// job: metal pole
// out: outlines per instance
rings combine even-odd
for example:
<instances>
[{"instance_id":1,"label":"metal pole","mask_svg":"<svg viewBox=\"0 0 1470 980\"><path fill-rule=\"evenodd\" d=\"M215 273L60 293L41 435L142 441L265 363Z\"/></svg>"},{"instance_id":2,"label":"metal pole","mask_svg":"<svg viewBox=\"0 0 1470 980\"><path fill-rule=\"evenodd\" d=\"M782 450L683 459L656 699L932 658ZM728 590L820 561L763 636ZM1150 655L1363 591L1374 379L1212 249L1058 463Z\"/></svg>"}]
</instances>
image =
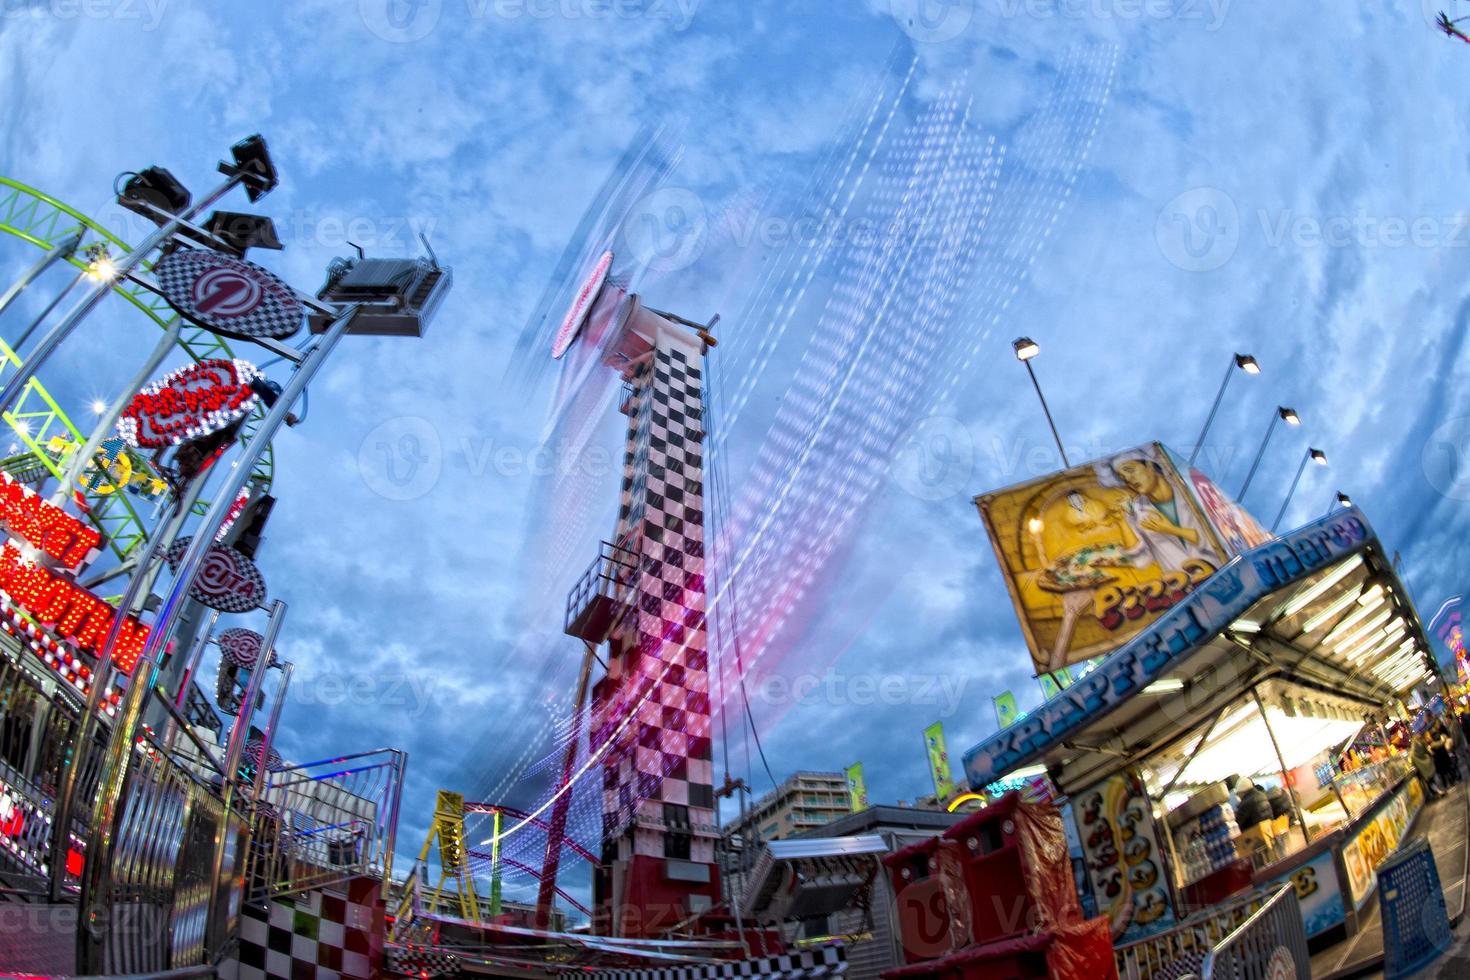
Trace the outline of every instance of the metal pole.
<instances>
[{"instance_id":1,"label":"metal pole","mask_svg":"<svg viewBox=\"0 0 1470 980\"><path fill-rule=\"evenodd\" d=\"M1237 367L1235 357L1233 354L1231 361L1213 404L1191 454L1188 460L1189 465L1193 465L1203 444L1205 437L1215 418L1230 380Z\"/></svg>"},{"instance_id":2,"label":"metal pole","mask_svg":"<svg viewBox=\"0 0 1470 980\"><path fill-rule=\"evenodd\" d=\"M21 333L10 346L19 358L21 348L70 293L75 286L84 280L86 273L78 272L46 305L41 311Z\"/></svg>"},{"instance_id":3,"label":"metal pole","mask_svg":"<svg viewBox=\"0 0 1470 980\"><path fill-rule=\"evenodd\" d=\"M1246 477L1245 481L1237 495L1237 503L1243 503L1247 491L1260 463L1266 448L1277 424L1280 419L1280 413L1279 408L1272 416L1265 435Z\"/></svg>"},{"instance_id":4,"label":"metal pole","mask_svg":"<svg viewBox=\"0 0 1470 980\"><path fill-rule=\"evenodd\" d=\"M261 757L256 769L252 795L252 800L259 802L264 788L264 776L267 769L266 761L270 752L283 705L287 695L295 664L285 662L281 667L282 677L274 698L270 715L262 736ZM267 652L263 651L260 657L267 658Z\"/></svg>"},{"instance_id":5,"label":"metal pole","mask_svg":"<svg viewBox=\"0 0 1470 980\"><path fill-rule=\"evenodd\" d=\"M211 505L179 563L174 581L155 619L112 729L109 745L99 776L82 898L82 907L100 910L97 900L110 896L110 851L120 813L119 805L130 759L130 746L149 690L155 681L161 655L178 624L178 617L204 561L205 555L240 490L248 481L254 466L289 413L291 407L355 319L360 306L354 304L343 309L295 370L253 437L229 469L226 481Z\"/></svg>"},{"instance_id":6,"label":"metal pole","mask_svg":"<svg viewBox=\"0 0 1470 980\"><path fill-rule=\"evenodd\" d=\"M95 283L64 318L42 337L34 352L19 365L15 374L0 392L0 414L9 411L26 385L59 345L112 288L113 279L105 279ZM156 248L168 240L181 225L215 203L244 179L244 172L239 170L182 215L175 217L144 238L136 247L114 263L115 278L120 278L137 266Z\"/></svg>"},{"instance_id":7,"label":"metal pole","mask_svg":"<svg viewBox=\"0 0 1470 980\"><path fill-rule=\"evenodd\" d=\"M1049 426L1053 435L1063 463L1064 468L1071 468L1050 410L1033 369L1029 359L1022 361L1026 368L1042 406Z\"/></svg>"},{"instance_id":8,"label":"metal pole","mask_svg":"<svg viewBox=\"0 0 1470 980\"><path fill-rule=\"evenodd\" d=\"M1288 782L1289 771L1264 705L1257 688L1252 688L1251 694L1260 713L1280 766L1283 784L1291 800L1302 834L1304 844L1310 843L1307 833L1307 824L1295 790Z\"/></svg>"},{"instance_id":9,"label":"metal pole","mask_svg":"<svg viewBox=\"0 0 1470 980\"><path fill-rule=\"evenodd\" d=\"M1309 447L1304 453L1302 460L1290 485L1288 492L1274 521L1270 530L1274 533L1279 525L1291 501L1309 459L1311 451Z\"/></svg>"},{"instance_id":10,"label":"metal pole","mask_svg":"<svg viewBox=\"0 0 1470 980\"><path fill-rule=\"evenodd\" d=\"M200 494L204 480L200 478L191 482L174 502L174 510L149 538L130 576L103 644L97 652L97 662L87 703L79 719L71 761L64 771L62 785L57 802L57 818L53 826L53 853L64 853L68 843L80 772L89 759L94 732L101 719L106 692L117 676L113 658L124 622L139 605L139 599L145 595L144 583L150 581L149 568L171 543L188 512ZM52 901L62 901L65 876L64 862L52 861L50 886ZM135 663L129 690L129 697L134 687L144 688L138 683L139 665ZM122 716L120 712L114 716L112 742L117 742L116 725ZM122 751L131 751L131 731ZM96 828L96 813L94 809L92 831ZM86 868L91 871L90 852Z\"/></svg>"},{"instance_id":11,"label":"metal pole","mask_svg":"<svg viewBox=\"0 0 1470 980\"><path fill-rule=\"evenodd\" d=\"M175 698L175 707L182 711L187 699L188 684L197 682L195 678L202 659L203 651L211 637L221 615L221 610L212 610L208 621L200 631L188 655L183 674L183 679Z\"/></svg>"},{"instance_id":12,"label":"metal pole","mask_svg":"<svg viewBox=\"0 0 1470 980\"><path fill-rule=\"evenodd\" d=\"M72 254L80 244L84 236L84 231L80 228L72 236L53 247L5 291L0 298L0 315L4 312L33 281L57 261Z\"/></svg>"},{"instance_id":13,"label":"metal pole","mask_svg":"<svg viewBox=\"0 0 1470 980\"><path fill-rule=\"evenodd\" d=\"M104 440L115 430L117 420L138 391L153 378L159 367L177 343L184 320L176 316L165 330L163 336L134 376L102 414L84 446L69 460L62 480L50 498L52 504L61 508L77 485L86 466L95 456Z\"/></svg>"}]
</instances>

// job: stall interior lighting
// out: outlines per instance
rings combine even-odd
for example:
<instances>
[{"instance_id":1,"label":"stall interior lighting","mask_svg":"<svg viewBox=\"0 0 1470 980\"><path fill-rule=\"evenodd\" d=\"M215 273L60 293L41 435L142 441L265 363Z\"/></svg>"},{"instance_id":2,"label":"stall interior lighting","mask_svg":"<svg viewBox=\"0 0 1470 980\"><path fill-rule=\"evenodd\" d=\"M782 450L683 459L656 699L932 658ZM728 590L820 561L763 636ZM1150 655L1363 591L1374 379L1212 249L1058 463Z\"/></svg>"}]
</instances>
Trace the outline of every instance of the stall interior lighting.
<instances>
[{"instance_id":1,"label":"stall interior lighting","mask_svg":"<svg viewBox=\"0 0 1470 980\"><path fill-rule=\"evenodd\" d=\"M1255 634L1260 632L1262 628L1261 623L1246 619L1238 619L1231 624L1229 628L1231 631Z\"/></svg>"},{"instance_id":2,"label":"stall interior lighting","mask_svg":"<svg viewBox=\"0 0 1470 980\"><path fill-rule=\"evenodd\" d=\"M1155 696L1180 691L1186 686L1182 679L1174 678L1164 678L1152 682L1143 689L1143 694Z\"/></svg>"},{"instance_id":3,"label":"stall interior lighting","mask_svg":"<svg viewBox=\"0 0 1470 980\"><path fill-rule=\"evenodd\" d=\"M1398 619L1391 627L1385 627L1385 631L1382 635L1374 636L1370 635L1350 652L1342 651L1347 662L1353 663L1363 659L1371 659L1389 649L1403 634L1407 628L1407 624Z\"/></svg>"},{"instance_id":4,"label":"stall interior lighting","mask_svg":"<svg viewBox=\"0 0 1470 980\"><path fill-rule=\"evenodd\" d=\"M1281 614L1281 618L1288 618L1297 614L1336 585L1349 574L1362 565L1364 559L1359 555L1355 555L1338 566L1313 585L1307 587L1287 603Z\"/></svg>"},{"instance_id":5,"label":"stall interior lighting","mask_svg":"<svg viewBox=\"0 0 1470 980\"><path fill-rule=\"evenodd\" d=\"M1339 597L1322 610L1308 619L1303 625L1303 633L1312 633L1323 626L1351 607L1356 598L1350 591Z\"/></svg>"},{"instance_id":6,"label":"stall interior lighting","mask_svg":"<svg viewBox=\"0 0 1470 980\"><path fill-rule=\"evenodd\" d=\"M1383 605L1384 600L1381 596L1376 602L1361 606L1358 610L1346 617L1323 638L1322 644L1331 645L1339 649L1350 644L1343 638L1353 635L1360 635L1359 628L1364 621L1376 616L1379 607ZM1384 611L1386 616L1391 616L1392 609Z\"/></svg>"},{"instance_id":7,"label":"stall interior lighting","mask_svg":"<svg viewBox=\"0 0 1470 980\"><path fill-rule=\"evenodd\" d=\"M1363 724L1360 720L1288 716L1279 706L1267 705L1266 710L1271 726L1269 731L1264 719L1254 704L1247 704L1222 721L1209 743L1189 762L1179 782L1186 785L1206 785L1237 775L1253 777L1276 774L1281 765L1270 735L1274 731L1288 769L1295 769L1356 734Z\"/></svg>"},{"instance_id":8,"label":"stall interior lighting","mask_svg":"<svg viewBox=\"0 0 1470 980\"><path fill-rule=\"evenodd\" d=\"M1335 630L1324 640L1324 644L1331 643L1335 652L1340 652L1353 646L1359 641L1383 627L1394 615L1393 608L1386 608L1370 616L1367 621L1354 626L1350 632L1346 632Z\"/></svg>"}]
</instances>

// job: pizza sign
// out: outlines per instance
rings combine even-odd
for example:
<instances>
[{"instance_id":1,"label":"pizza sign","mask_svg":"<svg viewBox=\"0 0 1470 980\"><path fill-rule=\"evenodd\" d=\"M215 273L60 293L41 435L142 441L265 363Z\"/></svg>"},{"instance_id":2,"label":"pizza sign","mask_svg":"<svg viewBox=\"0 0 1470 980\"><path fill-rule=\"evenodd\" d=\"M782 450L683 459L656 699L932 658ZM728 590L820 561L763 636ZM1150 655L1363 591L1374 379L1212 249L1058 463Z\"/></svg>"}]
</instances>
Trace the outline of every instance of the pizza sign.
<instances>
[{"instance_id":1,"label":"pizza sign","mask_svg":"<svg viewBox=\"0 0 1470 980\"><path fill-rule=\"evenodd\" d=\"M266 585L258 568L252 560L234 548L213 544L206 553L195 581L190 590L190 597L210 608L226 612L246 612L263 605L267 597ZM192 538L179 538L170 548L164 558L175 572Z\"/></svg>"},{"instance_id":2,"label":"pizza sign","mask_svg":"<svg viewBox=\"0 0 1470 980\"><path fill-rule=\"evenodd\" d=\"M190 249L173 252L155 264L153 270L163 293L173 307L188 319L212 331L243 338L286 338L298 330L303 318L303 307L289 286L269 271L251 262L208 251Z\"/></svg>"},{"instance_id":3,"label":"pizza sign","mask_svg":"<svg viewBox=\"0 0 1470 980\"><path fill-rule=\"evenodd\" d=\"M162 449L214 434L247 417L259 403L259 395L251 385L264 377L251 363L238 359L206 359L173 372L141 389L121 415L117 424L118 433L128 445L138 449Z\"/></svg>"}]
</instances>

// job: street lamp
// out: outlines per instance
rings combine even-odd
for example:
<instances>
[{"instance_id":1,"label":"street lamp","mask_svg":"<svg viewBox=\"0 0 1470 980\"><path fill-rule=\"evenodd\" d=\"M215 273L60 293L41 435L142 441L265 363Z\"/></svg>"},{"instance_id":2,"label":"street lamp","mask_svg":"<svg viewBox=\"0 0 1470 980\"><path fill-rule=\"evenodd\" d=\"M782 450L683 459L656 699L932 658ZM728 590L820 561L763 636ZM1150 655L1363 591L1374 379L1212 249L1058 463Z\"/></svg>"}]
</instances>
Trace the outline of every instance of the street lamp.
<instances>
[{"instance_id":1,"label":"street lamp","mask_svg":"<svg viewBox=\"0 0 1470 980\"><path fill-rule=\"evenodd\" d=\"M1236 369L1251 375L1258 375L1261 370L1255 358L1249 354L1234 354L1200 434L1196 441L1188 462L1192 466L1203 444L1206 435L1216 415L1231 377Z\"/></svg>"},{"instance_id":2,"label":"street lamp","mask_svg":"<svg viewBox=\"0 0 1470 980\"><path fill-rule=\"evenodd\" d=\"M1064 468L1071 468L1050 410L1030 362L1040 353L1040 345L1028 337L1021 337L1013 340L1013 348L1016 358L1025 365L1038 397L1057 446Z\"/></svg>"},{"instance_id":3,"label":"street lamp","mask_svg":"<svg viewBox=\"0 0 1470 980\"><path fill-rule=\"evenodd\" d=\"M1310 461L1322 466L1328 465L1326 454L1321 450L1314 448L1309 448L1304 454L1300 464L1281 507L1271 527L1273 534L1279 525L1289 505L1308 462ZM1344 495L1339 494L1339 499L1344 499Z\"/></svg>"},{"instance_id":4,"label":"street lamp","mask_svg":"<svg viewBox=\"0 0 1470 980\"><path fill-rule=\"evenodd\" d=\"M1336 501L1339 506L1346 508L1352 506L1352 502L1349 496L1343 492L1338 492L1336 495Z\"/></svg>"},{"instance_id":5,"label":"street lamp","mask_svg":"<svg viewBox=\"0 0 1470 980\"><path fill-rule=\"evenodd\" d=\"M1275 429L1278 422L1283 421L1292 426L1300 426L1300 418L1293 409L1285 407L1279 407L1272 417L1265 435L1237 497L1237 501L1243 503L1245 496Z\"/></svg>"}]
</instances>

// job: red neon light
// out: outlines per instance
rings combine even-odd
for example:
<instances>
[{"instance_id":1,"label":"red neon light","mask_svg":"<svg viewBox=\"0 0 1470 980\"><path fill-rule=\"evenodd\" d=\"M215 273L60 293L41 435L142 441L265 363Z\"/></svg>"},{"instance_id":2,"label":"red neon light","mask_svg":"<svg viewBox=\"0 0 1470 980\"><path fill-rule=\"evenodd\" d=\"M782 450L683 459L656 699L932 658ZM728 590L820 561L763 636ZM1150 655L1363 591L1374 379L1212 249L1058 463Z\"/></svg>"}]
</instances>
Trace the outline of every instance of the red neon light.
<instances>
[{"instance_id":1,"label":"red neon light","mask_svg":"<svg viewBox=\"0 0 1470 980\"><path fill-rule=\"evenodd\" d=\"M0 472L0 519L11 532L31 543L70 569L75 569L92 555L101 542L101 534L95 529L72 517L8 475Z\"/></svg>"},{"instance_id":2,"label":"red neon light","mask_svg":"<svg viewBox=\"0 0 1470 980\"><path fill-rule=\"evenodd\" d=\"M603 285L614 258L612 251L606 251L602 255L580 288L564 318L553 341L552 352L553 359L560 359L570 347L577 335L591 308L593 301Z\"/></svg>"},{"instance_id":3,"label":"red neon light","mask_svg":"<svg viewBox=\"0 0 1470 980\"><path fill-rule=\"evenodd\" d=\"M243 360L208 359L178 370L142 388L124 411L118 422L118 432L127 443L135 448L163 449L218 432L251 413L259 399L250 382L263 376L254 366Z\"/></svg>"},{"instance_id":4,"label":"red neon light","mask_svg":"<svg viewBox=\"0 0 1470 980\"><path fill-rule=\"evenodd\" d=\"M0 587L24 610L77 647L95 653L101 649L113 621L120 613L110 605L83 589L24 559L18 548L7 542L0 550ZM120 671L130 673L142 652L150 628L131 617L124 617L113 661Z\"/></svg>"}]
</instances>

